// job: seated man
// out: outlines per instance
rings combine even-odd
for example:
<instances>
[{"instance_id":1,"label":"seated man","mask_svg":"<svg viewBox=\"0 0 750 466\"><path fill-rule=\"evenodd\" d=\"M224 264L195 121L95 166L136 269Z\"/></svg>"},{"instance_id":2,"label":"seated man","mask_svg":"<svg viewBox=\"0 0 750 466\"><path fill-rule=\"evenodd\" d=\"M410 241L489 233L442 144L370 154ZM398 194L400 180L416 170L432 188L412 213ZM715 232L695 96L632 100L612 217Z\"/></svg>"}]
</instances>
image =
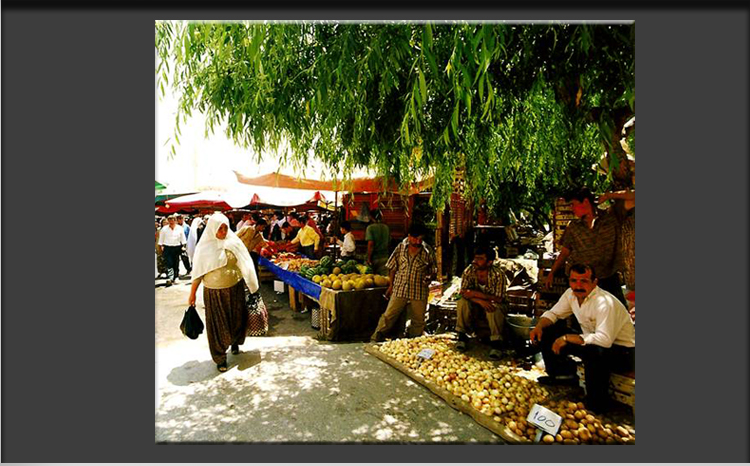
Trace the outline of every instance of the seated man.
<instances>
[{"instance_id":1,"label":"seated man","mask_svg":"<svg viewBox=\"0 0 750 466\"><path fill-rule=\"evenodd\" d=\"M495 250L487 246L481 245L475 249L473 262L463 273L460 293L462 297L457 301L457 319L456 330L458 334L457 350L465 350L468 340L466 332L473 328L476 332L476 324L479 319L486 319L489 324L491 346L490 357L499 359L502 355L501 350L503 342L504 313L500 306L503 301L507 286L506 278L501 266L492 263L495 259Z\"/></svg>"},{"instance_id":2,"label":"seated man","mask_svg":"<svg viewBox=\"0 0 750 466\"><path fill-rule=\"evenodd\" d=\"M530 333L531 342L540 341L543 358L548 376L539 378L539 383L550 384L574 383L575 365L566 355L573 354L579 356L584 363L587 392L586 408L598 412L606 411L609 403L608 389L611 372L635 371L635 328L626 308L615 296L597 286L597 279L591 267L585 264L576 264L571 267L569 279L570 288L566 291L553 308L543 314L535 328ZM568 328L564 319L573 314L582 331L581 335Z\"/></svg>"}]
</instances>

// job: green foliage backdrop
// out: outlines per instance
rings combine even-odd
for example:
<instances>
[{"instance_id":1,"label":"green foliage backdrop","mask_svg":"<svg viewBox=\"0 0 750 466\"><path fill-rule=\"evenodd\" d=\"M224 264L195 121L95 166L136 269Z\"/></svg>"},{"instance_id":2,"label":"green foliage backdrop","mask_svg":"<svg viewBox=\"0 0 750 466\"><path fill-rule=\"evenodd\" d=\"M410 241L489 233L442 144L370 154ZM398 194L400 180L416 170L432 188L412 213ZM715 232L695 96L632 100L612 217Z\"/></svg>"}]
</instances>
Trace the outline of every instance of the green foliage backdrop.
<instances>
[{"instance_id":1,"label":"green foliage backdrop","mask_svg":"<svg viewBox=\"0 0 750 466\"><path fill-rule=\"evenodd\" d=\"M451 192L454 169L465 165L469 194L476 199L485 198L495 213L515 209L549 210L554 197L575 186L586 185L601 189L609 182L590 169L607 149L615 168L624 153L617 142L623 125L634 113L634 24L559 24L393 23L365 24L310 22L291 23L247 22L227 23L209 22L193 23L157 22L156 29L159 86L173 86L181 97L175 135L179 143L179 126L196 108L207 115L207 132L226 122L227 134L239 144L257 150L277 150L281 160L304 167L312 153L346 175L356 167L369 167L404 184L423 177L435 176L432 204L441 210Z\"/></svg>"}]
</instances>

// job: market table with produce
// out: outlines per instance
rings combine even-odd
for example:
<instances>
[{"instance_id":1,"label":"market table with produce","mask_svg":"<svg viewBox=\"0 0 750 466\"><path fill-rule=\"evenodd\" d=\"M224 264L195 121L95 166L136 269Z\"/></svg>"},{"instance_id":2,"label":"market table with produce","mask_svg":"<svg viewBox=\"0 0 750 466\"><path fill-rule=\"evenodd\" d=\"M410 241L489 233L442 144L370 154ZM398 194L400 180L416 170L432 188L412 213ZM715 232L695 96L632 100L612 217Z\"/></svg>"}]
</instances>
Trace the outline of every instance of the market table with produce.
<instances>
[{"instance_id":1,"label":"market table with produce","mask_svg":"<svg viewBox=\"0 0 750 466\"><path fill-rule=\"evenodd\" d=\"M335 262L329 257L323 257L319 262L287 253L283 253L271 258L261 256L258 263L273 273L279 280L317 302L320 307L319 317L320 339L334 341L367 339L374 331L380 317L385 310L388 302L383 293L389 282L389 278L373 274L371 269L352 260Z\"/></svg>"}]
</instances>

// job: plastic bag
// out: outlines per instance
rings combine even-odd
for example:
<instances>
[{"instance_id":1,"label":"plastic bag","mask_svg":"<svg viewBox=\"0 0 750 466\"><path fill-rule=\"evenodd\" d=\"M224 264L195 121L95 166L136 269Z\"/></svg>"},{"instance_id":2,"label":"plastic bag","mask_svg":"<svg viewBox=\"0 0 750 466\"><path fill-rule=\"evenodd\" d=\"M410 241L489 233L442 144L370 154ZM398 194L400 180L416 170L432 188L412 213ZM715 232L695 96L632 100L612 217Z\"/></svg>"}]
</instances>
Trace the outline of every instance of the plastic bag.
<instances>
[{"instance_id":1,"label":"plastic bag","mask_svg":"<svg viewBox=\"0 0 750 466\"><path fill-rule=\"evenodd\" d=\"M184 335L191 339L197 339L204 329L204 325L194 306L190 306L185 312L183 319L180 325L180 329Z\"/></svg>"}]
</instances>

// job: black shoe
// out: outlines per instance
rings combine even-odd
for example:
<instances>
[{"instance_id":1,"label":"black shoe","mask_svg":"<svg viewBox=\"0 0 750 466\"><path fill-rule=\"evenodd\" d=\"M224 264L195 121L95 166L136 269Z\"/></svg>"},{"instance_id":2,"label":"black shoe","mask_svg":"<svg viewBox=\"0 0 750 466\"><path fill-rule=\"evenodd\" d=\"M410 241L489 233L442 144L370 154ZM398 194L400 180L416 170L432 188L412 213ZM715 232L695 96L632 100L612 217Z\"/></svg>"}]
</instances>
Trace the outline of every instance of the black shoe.
<instances>
[{"instance_id":1,"label":"black shoe","mask_svg":"<svg viewBox=\"0 0 750 466\"><path fill-rule=\"evenodd\" d=\"M576 377L571 375L572 376L542 376L537 379L537 381L539 384L551 386L558 385L563 385L574 386L578 383Z\"/></svg>"},{"instance_id":2,"label":"black shoe","mask_svg":"<svg viewBox=\"0 0 750 466\"><path fill-rule=\"evenodd\" d=\"M602 400L591 398L590 396L586 398L584 403L587 411L597 414L601 415L605 414L614 409L614 404L607 399Z\"/></svg>"},{"instance_id":3,"label":"black shoe","mask_svg":"<svg viewBox=\"0 0 750 466\"><path fill-rule=\"evenodd\" d=\"M231 345L231 352L234 356L235 355L239 354L240 350L239 349L239 345Z\"/></svg>"},{"instance_id":4,"label":"black shoe","mask_svg":"<svg viewBox=\"0 0 750 466\"><path fill-rule=\"evenodd\" d=\"M228 370L227 363L226 361L220 364L217 364L217 368L219 372L225 372Z\"/></svg>"},{"instance_id":5,"label":"black shoe","mask_svg":"<svg viewBox=\"0 0 750 466\"><path fill-rule=\"evenodd\" d=\"M460 351L462 351L466 350L468 343L468 338L465 333L459 332L457 333L458 337L458 340L456 344L456 349Z\"/></svg>"}]
</instances>

